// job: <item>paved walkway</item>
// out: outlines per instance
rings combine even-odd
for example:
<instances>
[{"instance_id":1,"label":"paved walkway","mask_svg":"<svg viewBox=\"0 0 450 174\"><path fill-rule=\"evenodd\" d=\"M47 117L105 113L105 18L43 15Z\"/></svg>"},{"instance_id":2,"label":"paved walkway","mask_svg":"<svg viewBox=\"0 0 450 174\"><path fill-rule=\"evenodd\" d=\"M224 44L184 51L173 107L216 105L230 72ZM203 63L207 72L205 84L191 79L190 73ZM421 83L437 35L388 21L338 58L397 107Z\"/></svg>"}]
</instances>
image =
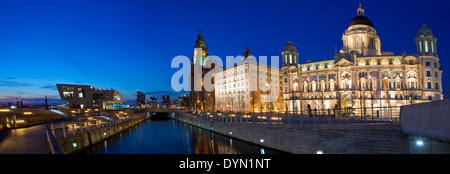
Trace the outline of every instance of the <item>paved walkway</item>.
<instances>
[{"instance_id":1,"label":"paved walkway","mask_svg":"<svg viewBox=\"0 0 450 174\"><path fill-rule=\"evenodd\" d=\"M9 131L7 136L0 142L0 154L48 154L46 146L46 139L45 124L42 124L24 128L8 130L3 131Z\"/></svg>"}]
</instances>

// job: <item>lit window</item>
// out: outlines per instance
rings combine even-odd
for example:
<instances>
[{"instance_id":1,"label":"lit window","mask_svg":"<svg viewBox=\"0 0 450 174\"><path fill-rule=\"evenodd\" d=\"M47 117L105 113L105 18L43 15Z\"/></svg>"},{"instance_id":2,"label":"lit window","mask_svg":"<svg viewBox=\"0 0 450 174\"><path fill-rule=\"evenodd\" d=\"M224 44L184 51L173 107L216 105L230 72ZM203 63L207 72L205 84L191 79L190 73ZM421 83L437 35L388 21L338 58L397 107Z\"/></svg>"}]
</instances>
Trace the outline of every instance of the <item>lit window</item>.
<instances>
[{"instance_id":1,"label":"lit window","mask_svg":"<svg viewBox=\"0 0 450 174\"><path fill-rule=\"evenodd\" d=\"M361 61L360 59L360 64L358 65L363 66L367 63L364 62L366 61L362 59Z\"/></svg>"},{"instance_id":2,"label":"lit window","mask_svg":"<svg viewBox=\"0 0 450 174\"><path fill-rule=\"evenodd\" d=\"M397 65L401 64L400 63L400 60L397 58L394 59L394 64Z\"/></svg>"},{"instance_id":3,"label":"lit window","mask_svg":"<svg viewBox=\"0 0 450 174\"><path fill-rule=\"evenodd\" d=\"M434 42L431 42L431 50L434 54Z\"/></svg>"},{"instance_id":4,"label":"lit window","mask_svg":"<svg viewBox=\"0 0 450 174\"><path fill-rule=\"evenodd\" d=\"M388 65L389 63L387 59L385 59L387 58L383 59L381 63L383 64L381 65Z\"/></svg>"},{"instance_id":5,"label":"lit window","mask_svg":"<svg viewBox=\"0 0 450 174\"><path fill-rule=\"evenodd\" d=\"M372 59L370 65L377 65L377 61L374 59Z\"/></svg>"},{"instance_id":6,"label":"lit window","mask_svg":"<svg viewBox=\"0 0 450 174\"><path fill-rule=\"evenodd\" d=\"M422 51L422 43L423 42L419 41L419 49L421 53Z\"/></svg>"},{"instance_id":7,"label":"lit window","mask_svg":"<svg viewBox=\"0 0 450 174\"><path fill-rule=\"evenodd\" d=\"M424 45L425 43L425 52L428 52L428 43L426 39Z\"/></svg>"}]
</instances>

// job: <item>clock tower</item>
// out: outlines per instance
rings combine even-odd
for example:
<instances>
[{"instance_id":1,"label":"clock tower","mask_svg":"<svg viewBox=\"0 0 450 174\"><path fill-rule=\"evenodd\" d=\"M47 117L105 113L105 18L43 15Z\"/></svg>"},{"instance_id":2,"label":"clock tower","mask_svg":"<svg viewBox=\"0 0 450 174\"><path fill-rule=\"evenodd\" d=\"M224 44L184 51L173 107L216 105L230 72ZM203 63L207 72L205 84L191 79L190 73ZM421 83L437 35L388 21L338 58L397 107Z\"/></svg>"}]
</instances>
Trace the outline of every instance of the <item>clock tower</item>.
<instances>
[{"instance_id":1,"label":"clock tower","mask_svg":"<svg viewBox=\"0 0 450 174\"><path fill-rule=\"evenodd\" d=\"M199 32L198 37L196 41L196 43L194 47L194 52L193 61L195 64L197 56L202 58L202 65L204 64L206 59L208 56L208 47L205 43L205 41L201 33L201 29L199 29ZM201 56L196 55L198 54L201 54ZM197 50L201 49L201 52Z\"/></svg>"},{"instance_id":2,"label":"clock tower","mask_svg":"<svg viewBox=\"0 0 450 174\"><path fill-rule=\"evenodd\" d=\"M215 111L215 104L214 99L215 101L214 91L207 91L203 86L203 81L206 74L213 69L215 65L209 68L204 67L209 56L208 51L208 47L206 44L200 29L199 32L198 37L195 43L194 50L194 54L192 58L193 62L191 65L190 80L190 89L189 93L190 105L190 110L201 111ZM214 83L214 79L212 79L212 83Z\"/></svg>"}]
</instances>

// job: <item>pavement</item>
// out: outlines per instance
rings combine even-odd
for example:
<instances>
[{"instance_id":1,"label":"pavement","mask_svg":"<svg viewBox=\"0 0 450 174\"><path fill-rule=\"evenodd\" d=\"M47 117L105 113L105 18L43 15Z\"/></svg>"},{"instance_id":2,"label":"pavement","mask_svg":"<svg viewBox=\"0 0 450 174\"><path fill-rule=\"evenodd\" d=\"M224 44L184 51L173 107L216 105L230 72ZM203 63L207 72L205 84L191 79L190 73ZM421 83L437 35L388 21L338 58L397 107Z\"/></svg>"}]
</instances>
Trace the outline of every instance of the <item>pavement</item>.
<instances>
[{"instance_id":1,"label":"pavement","mask_svg":"<svg viewBox=\"0 0 450 174\"><path fill-rule=\"evenodd\" d=\"M48 154L46 143L46 137L45 124L37 125L25 128L15 129L10 130L6 129L1 132L0 139L2 139L0 142L0 154Z\"/></svg>"}]
</instances>

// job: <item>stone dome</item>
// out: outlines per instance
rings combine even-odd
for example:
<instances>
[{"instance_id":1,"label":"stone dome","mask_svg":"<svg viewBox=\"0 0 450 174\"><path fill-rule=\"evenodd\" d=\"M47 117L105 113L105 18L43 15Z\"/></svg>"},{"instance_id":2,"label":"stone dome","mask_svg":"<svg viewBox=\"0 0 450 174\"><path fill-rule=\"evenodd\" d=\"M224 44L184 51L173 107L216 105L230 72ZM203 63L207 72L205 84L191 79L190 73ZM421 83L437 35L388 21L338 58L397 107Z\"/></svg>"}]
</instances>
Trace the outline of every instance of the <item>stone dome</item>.
<instances>
[{"instance_id":1,"label":"stone dome","mask_svg":"<svg viewBox=\"0 0 450 174\"><path fill-rule=\"evenodd\" d=\"M426 24L423 24L422 28L419 29L418 34L427 35L432 35L433 37L433 33L430 28L428 28Z\"/></svg>"},{"instance_id":2,"label":"stone dome","mask_svg":"<svg viewBox=\"0 0 450 174\"><path fill-rule=\"evenodd\" d=\"M375 28L373 24L370 19L364 16L356 16L350 21L349 26L349 27L355 25L367 25L372 27Z\"/></svg>"},{"instance_id":3,"label":"stone dome","mask_svg":"<svg viewBox=\"0 0 450 174\"><path fill-rule=\"evenodd\" d=\"M283 52L287 51L292 52L297 52L296 48L295 47L290 40L285 46L283 50Z\"/></svg>"}]
</instances>

